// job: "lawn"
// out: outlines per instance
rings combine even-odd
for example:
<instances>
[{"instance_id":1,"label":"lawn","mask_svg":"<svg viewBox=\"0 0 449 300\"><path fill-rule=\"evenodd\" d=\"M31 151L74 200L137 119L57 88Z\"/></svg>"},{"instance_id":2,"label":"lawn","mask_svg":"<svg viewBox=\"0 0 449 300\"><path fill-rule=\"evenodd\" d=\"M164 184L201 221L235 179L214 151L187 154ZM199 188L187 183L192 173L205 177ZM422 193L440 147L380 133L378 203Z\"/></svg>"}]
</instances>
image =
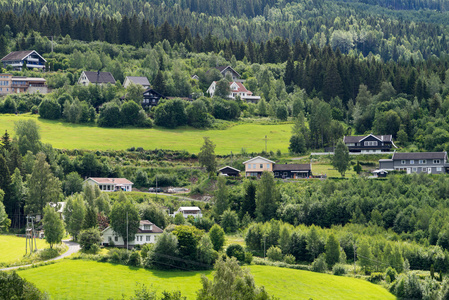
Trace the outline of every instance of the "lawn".
<instances>
[{"instance_id":1,"label":"lawn","mask_svg":"<svg viewBox=\"0 0 449 300\"><path fill-rule=\"evenodd\" d=\"M341 177L341 175L333 166L329 164L317 163L312 163L312 171L313 175L326 174L328 178L329 177ZM349 168L351 169L346 171L345 176L346 178L350 178L354 175L356 175L355 171L354 171L352 166Z\"/></svg>"},{"instance_id":2,"label":"lawn","mask_svg":"<svg viewBox=\"0 0 449 300\"><path fill-rule=\"evenodd\" d=\"M180 290L187 299L195 299L196 291L201 288L200 279L202 272L211 278L211 271L204 272L158 271L90 261L66 259L55 264L19 271L19 275L34 283L40 289L49 293L53 299L105 299L109 298L120 299L122 294L129 297L135 289L138 282L152 287L160 293L165 290L169 291ZM263 285L269 293L283 299L394 299L396 298L380 286L372 284L363 280L311 272L267 266L251 266L250 269L254 276L257 285Z\"/></svg>"},{"instance_id":3,"label":"lawn","mask_svg":"<svg viewBox=\"0 0 449 300\"><path fill-rule=\"evenodd\" d=\"M52 144L54 148L67 149L108 150L123 150L133 147L142 147L146 149L158 149L185 150L191 153L198 153L203 143L203 137L208 136L217 146L215 150L217 154L240 153L243 147L248 152L260 152L265 149L265 136L267 136L267 150L276 152L278 149L287 154L291 132L291 124L273 125L264 125L251 123L235 125L225 130L203 130L186 127L175 129L154 128L150 129L122 128L102 128L93 126L73 124L59 121L52 121L39 118L35 115L26 114L18 115L5 114L0 116L0 129L7 130L13 136L15 121L23 119L32 119L36 120L41 130L41 138L43 142Z\"/></svg>"},{"instance_id":4,"label":"lawn","mask_svg":"<svg viewBox=\"0 0 449 300\"><path fill-rule=\"evenodd\" d=\"M12 235L0 235L0 263L11 263L22 258L25 253L25 249L26 239L21 237L17 237ZM38 249L43 249L49 247L45 240L37 239L37 245ZM28 251L29 254L29 248Z\"/></svg>"}]
</instances>

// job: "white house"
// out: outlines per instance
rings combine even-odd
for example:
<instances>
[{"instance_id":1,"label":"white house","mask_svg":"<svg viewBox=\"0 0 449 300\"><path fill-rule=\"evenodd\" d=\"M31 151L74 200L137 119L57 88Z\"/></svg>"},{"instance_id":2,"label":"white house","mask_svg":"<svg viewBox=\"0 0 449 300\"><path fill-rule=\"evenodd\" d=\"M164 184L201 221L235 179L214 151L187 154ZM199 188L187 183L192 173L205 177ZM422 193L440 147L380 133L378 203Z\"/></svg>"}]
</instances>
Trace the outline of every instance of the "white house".
<instances>
[{"instance_id":1,"label":"white house","mask_svg":"<svg viewBox=\"0 0 449 300\"><path fill-rule=\"evenodd\" d=\"M234 99L238 96L243 100L244 100L248 102L257 103L258 100L260 100L260 96L253 96L253 94L251 91L247 90L245 86L240 82L233 81L235 82L229 82L230 88L230 93L228 97L228 98L233 99ZM210 86L207 91L212 98L215 94L217 82L215 80Z\"/></svg>"},{"instance_id":2,"label":"white house","mask_svg":"<svg viewBox=\"0 0 449 300\"><path fill-rule=\"evenodd\" d=\"M109 192L120 191L124 191L128 192L132 191L132 189L133 183L125 178L99 178L89 177L89 178L85 180L84 184L95 185L99 187L101 191Z\"/></svg>"},{"instance_id":3,"label":"white house","mask_svg":"<svg viewBox=\"0 0 449 300\"><path fill-rule=\"evenodd\" d=\"M142 245L156 242L159 235L163 233L163 230L151 222L147 220L141 220L139 226L138 230L133 241L130 240L128 246ZM115 233L111 227L108 227L102 231L102 245L109 246L112 241L115 246L126 246L124 241L122 237Z\"/></svg>"},{"instance_id":4,"label":"white house","mask_svg":"<svg viewBox=\"0 0 449 300\"><path fill-rule=\"evenodd\" d=\"M113 84L117 83L116 82L113 76L110 72L102 72L98 71L98 72L83 71L80 76L78 83L79 84L86 86L90 84L97 84L101 85L109 83Z\"/></svg>"},{"instance_id":5,"label":"white house","mask_svg":"<svg viewBox=\"0 0 449 300\"><path fill-rule=\"evenodd\" d=\"M123 84L124 88L126 88L132 83L137 85L141 85L145 90L150 88L150 84L147 77L139 77L127 76L125 79Z\"/></svg>"},{"instance_id":6,"label":"white house","mask_svg":"<svg viewBox=\"0 0 449 300\"><path fill-rule=\"evenodd\" d=\"M193 206L189 206L191 207L181 207L170 216L174 217L177 215L175 214L182 213L185 219L186 218L189 216L192 216L196 218L198 217L201 218L202 216L201 210L199 207Z\"/></svg>"}]
</instances>

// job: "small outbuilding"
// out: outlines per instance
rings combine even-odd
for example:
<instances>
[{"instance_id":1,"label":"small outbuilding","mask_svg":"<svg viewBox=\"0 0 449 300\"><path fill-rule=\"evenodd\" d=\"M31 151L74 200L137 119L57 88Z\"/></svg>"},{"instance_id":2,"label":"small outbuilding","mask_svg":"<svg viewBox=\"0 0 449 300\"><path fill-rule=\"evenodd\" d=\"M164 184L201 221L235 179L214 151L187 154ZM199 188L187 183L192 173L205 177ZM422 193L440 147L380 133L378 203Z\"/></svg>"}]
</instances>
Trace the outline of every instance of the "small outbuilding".
<instances>
[{"instance_id":1,"label":"small outbuilding","mask_svg":"<svg viewBox=\"0 0 449 300\"><path fill-rule=\"evenodd\" d=\"M196 218L201 218L202 216L201 210L199 207L195 206L191 206L187 207L181 207L170 216L175 217L178 213L182 213L185 219L186 218L189 216L192 216Z\"/></svg>"},{"instance_id":2,"label":"small outbuilding","mask_svg":"<svg viewBox=\"0 0 449 300\"><path fill-rule=\"evenodd\" d=\"M238 177L240 176L240 173L241 171L235 168L228 166L226 166L218 170L218 174L217 175L229 176Z\"/></svg>"}]
</instances>

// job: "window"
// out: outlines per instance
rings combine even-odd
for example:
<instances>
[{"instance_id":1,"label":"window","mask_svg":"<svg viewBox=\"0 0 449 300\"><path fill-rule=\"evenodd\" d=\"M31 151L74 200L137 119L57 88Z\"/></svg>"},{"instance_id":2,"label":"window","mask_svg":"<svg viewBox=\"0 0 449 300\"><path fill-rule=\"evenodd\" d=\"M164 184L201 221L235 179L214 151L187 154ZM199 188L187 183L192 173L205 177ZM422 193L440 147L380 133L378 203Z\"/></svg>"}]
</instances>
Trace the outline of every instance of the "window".
<instances>
[{"instance_id":1,"label":"window","mask_svg":"<svg viewBox=\"0 0 449 300\"><path fill-rule=\"evenodd\" d=\"M270 164L267 164L267 169L270 169Z\"/></svg>"},{"instance_id":2,"label":"window","mask_svg":"<svg viewBox=\"0 0 449 300\"><path fill-rule=\"evenodd\" d=\"M263 168L263 164L260 164L260 168L262 169Z\"/></svg>"},{"instance_id":3,"label":"window","mask_svg":"<svg viewBox=\"0 0 449 300\"><path fill-rule=\"evenodd\" d=\"M413 167L412 170L413 172L417 172L417 167Z\"/></svg>"},{"instance_id":4,"label":"window","mask_svg":"<svg viewBox=\"0 0 449 300\"><path fill-rule=\"evenodd\" d=\"M287 172L283 172L283 176L285 177L289 174Z\"/></svg>"},{"instance_id":5,"label":"window","mask_svg":"<svg viewBox=\"0 0 449 300\"><path fill-rule=\"evenodd\" d=\"M110 235L108 238L109 243L110 242L112 241L112 237Z\"/></svg>"},{"instance_id":6,"label":"window","mask_svg":"<svg viewBox=\"0 0 449 300\"><path fill-rule=\"evenodd\" d=\"M426 164L426 160L419 160L419 164Z\"/></svg>"},{"instance_id":7,"label":"window","mask_svg":"<svg viewBox=\"0 0 449 300\"><path fill-rule=\"evenodd\" d=\"M151 230L151 225L144 225L144 230Z\"/></svg>"},{"instance_id":8,"label":"window","mask_svg":"<svg viewBox=\"0 0 449 300\"><path fill-rule=\"evenodd\" d=\"M442 170L442 168L441 167L437 167L436 170L437 172L441 172Z\"/></svg>"},{"instance_id":9,"label":"window","mask_svg":"<svg viewBox=\"0 0 449 300\"><path fill-rule=\"evenodd\" d=\"M118 242L118 236L115 236L115 241Z\"/></svg>"},{"instance_id":10,"label":"window","mask_svg":"<svg viewBox=\"0 0 449 300\"><path fill-rule=\"evenodd\" d=\"M364 146L377 146L378 144L378 142L376 141L365 141L364 144Z\"/></svg>"},{"instance_id":11,"label":"window","mask_svg":"<svg viewBox=\"0 0 449 300\"><path fill-rule=\"evenodd\" d=\"M253 164L253 169L256 169L256 164Z\"/></svg>"},{"instance_id":12,"label":"window","mask_svg":"<svg viewBox=\"0 0 449 300\"><path fill-rule=\"evenodd\" d=\"M248 169L251 169L251 164L248 164Z\"/></svg>"},{"instance_id":13,"label":"window","mask_svg":"<svg viewBox=\"0 0 449 300\"><path fill-rule=\"evenodd\" d=\"M433 162L435 164L440 164L440 160L438 159L434 159Z\"/></svg>"},{"instance_id":14,"label":"window","mask_svg":"<svg viewBox=\"0 0 449 300\"><path fill-rule=\"evenodd\" d=\"M422 167L422 172L427 172L427 168L426 167Z\"/></svg>"},{"instance_id":15,"label":"window","mask_svg":"<svg viewBox=\"0 0 449 300\"><path fill-rule=\"evenodd\" d=\"M414 160L410 160L410 164L414 164Z\"/></svg>"},{"instance_id":16,"label":"window","mask_svg":"<svg viewBox=\"0 0 449 300\"><path fill-rule=\"evenodd\" d=\"M149 242L151 241L151 236L146 236L146 241Z\"/></svg>"},{"instance_id":17,"label":"window","mask_svg":"<svg viewBox=\"0 0 449 300\"><path fill-rule=\"evenodd\" d=\"M274 172L275 176L279 176L279 172L275 172L275 174Z\"/></svg>"},{"instance_id":18,"label":"window","mask_svg":"<svg viewBox=\"0 0 449 300\"><path fill-rule=\"evenodd\" d=\"M401 160L401 164L404 164L402 165L406 164L406 160Z\"/></svg>"}]
</instances>

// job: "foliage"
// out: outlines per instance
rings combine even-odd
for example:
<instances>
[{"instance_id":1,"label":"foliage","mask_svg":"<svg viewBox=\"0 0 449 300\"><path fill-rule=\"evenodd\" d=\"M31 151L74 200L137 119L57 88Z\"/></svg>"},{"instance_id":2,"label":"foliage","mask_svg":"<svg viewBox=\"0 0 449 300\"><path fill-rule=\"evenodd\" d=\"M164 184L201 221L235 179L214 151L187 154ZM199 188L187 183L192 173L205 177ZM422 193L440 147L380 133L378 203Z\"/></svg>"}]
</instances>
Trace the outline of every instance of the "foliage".
<instances>
[{"instance_id":1,"label":"foliage","mask_svg":"<svg viewBox=\"0 0 449 300\"><path fill-rule=\"evenodd\" d=\"M0 272L0 289L2 292L0 299L32 299L41 300L48 299L47 295L41 292L31 283L26 280L21 278L15 271L11 272Z\"/></svg>"},{"instance_id":2,"label":"foliage","mask_svg":"<svg viewBox=\"0 0 449 300\"><path fill-rule=\"evenodd\" d=\"M328 268L327 263L326 265L325 255L321 255L317 258L316 258L312 264L311 269L312 271L316 272L325 273Z\"/></svg>"},{"instance_id":3,"label":"foliage","mask_svg":"<svg viewBox=\"0 0 449 300\"><path fill-rule=\"evenodd\" d=\"M52 206L48 205L43 210L44 215L43 222L43 228L46 240L49 245L52 250L54 244L59 244L64 236L65 232L64 224L62 220L59 215Z\"/></svg>"},{"instance_id":4,"label":"foliage","mask_svg":"<svg viewBox=\"0 0 449 300\"><path fill-rule=\"evenodd\" d=\"M267 221L274 218L278 203L278 193L275 184L273 175L269 172L263 172L263 173L259 182L256 194L256 216L259 221Z\"/></svg>"},{"instance_id":5,"label":"foliage","mask_svg":"<svg viewBox=\"0 0 449 300\"><path fill-rule=\"evenodd\" d=\"M267 251L267 255L268 259L269 259L273 261L282 261L283 257L282 252L280 248L276 246L271 246Z\"/></svg>"},{"instance_id":6,"label":"foliage","mask_svg":"<svg viewBox=\"0 0 449 300\"><path fill-rule=\"evenodd\" d=\"M56 101L54 101L49 99L45 99L40 103L39 108L39 113L42 118L47 119L53 120L58 119L61 117L61 108L60 104Z\"/></svg>"},{"instance_id":7,"label":"foliage","mask_svg":"<svg viewBox=\"0 0 449 300\"><path fill-rule=\"evenodd\" d=\"M221 227L224 228L225 232L227 233L231 233L235 232L238 228L239 224L238 216L236 212L229 209L225 210L227 211L224 211L221 217Z\"/></svg>"},{"instance_id":8,"label":"foliage","mask_svg":"<svg viewBox=\"0 0 449 300\"><path fill-rule=\"evenodd\" d=\"M332 274L335 275L339 276L344 275L347 273L345 266L342 264L336 263L338 264L333 265L332 270Z\"/></svg>"},{"instance_id":9,"label":"foliage","mask_svg":"<svg viewBox=\"0 0 449 300\"><path fill-rule=\"evenodd\" d=\"M78 194L70 197L68 197L63 213L64 214L67 231L72 235L75 240L77 239L78 235L81 230L86 211L84 200L82 196Z\"/></svg>"},{"instance_id":10,"label":"foliage","mask_svg":"<svg viewBox=\"0 0 449 300\"><path fill-rule=\"evenodd\" d=\"M215 149L216 145L208 138L210 137L204 137L204 143L202 147L201 146L201 150L198 154L198 160L201 166L206 168L207 172L211 174L215 172L216 168L216 160Z\"/></svg>"},{"instance_id":11,"label":"foliage","mask_svg":"<svg viewBox=\"0 0 449 300\"><path fill-rule=\"evenodd\" d=\"M79 237L79 241L81 248L84 252L94 254L98 253L99 248L94 246L98 246L98 244L102 241L100 231L96 228L88 228L90 229L83 230L80 232Z\"/></svg>"},{"instance_id":12,"label":"foliage","mask_svg":"<svg viewBox=\"0 0 449 300\"><path fill-rule=\"evenodd\" d=\"M228 246L226 250L226 255L231 258L232 257L236 258L240 263L244 262L245 258L245 254L244 250L242 246L238 244L232 244Z\"/></svg>"},{"instance_id":13,"label":"foliage","mask_svg":"<svg viewBox=\"0 0 449 300\"><path fill-rule=\"evenodd\" d=\"M176 259L178 256L178 240L176 236L172 233L164 232L157 240L154 246L149 253L148 257L145 261L145 266L153 266L160 269L174 269L178 268L177 260Z\"/></svg>"},{"instance_id":14,"label":"foliage","mask_svg":"<svg viewBox=\"0 0 449 300\"><path fill-rule=\"evenodd\" d=\"M137 208L135 204L130 200L128 200L123 192L121 192L118 200L114 204L111 210L110 219L110 223L111 227L116 233L122 237L126 245L128 245L128 242L134 240L136 234L138 230L140 220Z\"/></svg>"},{"instance_id":15,"label":"foliage","mask_svg":"<svg viewBox=\"0 0 449 300\"><path fill-rule=\"evenodd\" d=\"M212 243L215 251L219 251L222 249L225 242L225 233L223 229L217 224L214 224L210 230L209 232L209 236Z\"/></svg>"},{"instance_id":16,"label":"foliage","mask_svg":"<svg viewBox=\"0 0 449 300\"><path fill-rule=\"evenodd\" d=\"M329 235L327 240L325 250L326 248L326 262L330 269L331 268L335 265L335 264L339 262L340 258L340 244L339 242L333 234L332 234L330 235Z\"/></svg>"},{"instance_id":17,"label":"foliage","mask_svg":"<svg viewBox=\"0 0 449 300\"><path fill-rule=\"evenodd\" d=\"M334 155L332 161L332 165L337 169L340 174L344 177L346 171L349 167L349 161L350 161L348 148L344 143L343 141L339 141L336 146Z\"/></svg>"}]
</instances>

